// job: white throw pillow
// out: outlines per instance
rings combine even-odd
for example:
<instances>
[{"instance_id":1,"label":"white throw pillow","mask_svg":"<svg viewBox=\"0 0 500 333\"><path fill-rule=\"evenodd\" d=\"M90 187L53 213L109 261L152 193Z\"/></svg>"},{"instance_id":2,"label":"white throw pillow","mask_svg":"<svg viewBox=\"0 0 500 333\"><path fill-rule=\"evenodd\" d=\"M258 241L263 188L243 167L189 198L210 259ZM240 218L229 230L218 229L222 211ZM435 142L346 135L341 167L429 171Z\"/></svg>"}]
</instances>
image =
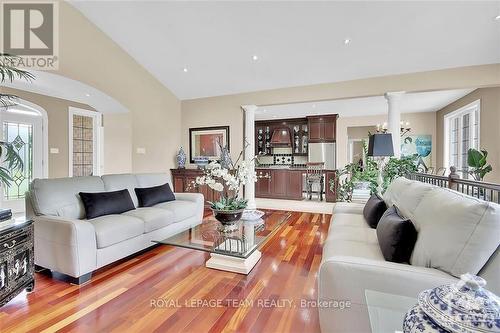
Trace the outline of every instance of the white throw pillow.
<instances>
[{"instance_id":1,"label":"white throw pillow","mask_svg":"<svg viewBox=\"0 0 500 333\"><path fill-rule=\"evenodd\" d=\"M426 194L416 209L413 220L418 232L418 238L410 261L412 265L436 268L446 272L456 277L468 272L476 275L500 244L500 205L486 202L445 188L437 188Z\"/></svg>"}]
</instances>

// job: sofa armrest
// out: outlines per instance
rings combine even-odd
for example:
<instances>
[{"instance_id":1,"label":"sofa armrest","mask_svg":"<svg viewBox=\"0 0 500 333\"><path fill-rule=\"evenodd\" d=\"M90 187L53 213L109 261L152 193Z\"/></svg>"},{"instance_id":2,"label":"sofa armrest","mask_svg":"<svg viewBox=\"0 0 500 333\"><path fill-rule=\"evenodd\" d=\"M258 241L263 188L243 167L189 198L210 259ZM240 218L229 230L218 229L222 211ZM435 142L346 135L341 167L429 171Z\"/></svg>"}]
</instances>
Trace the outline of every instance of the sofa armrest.
<instances>
[{"instance_id":1,"label":"sofa armrest","mask_svg":"<svg viewBox=\"0 0 500 333\"><path fill-rule=\"evenodd\" d=\"M200 193L174 193L176 200L180 200L189 201L196 203L197 210L196 214L197 218L201 221L203 218L204 208L205 202L204 195Z\"/></svg>"},{"instance_id":2,"label":"sofa armrest","mask_svg":"<svg viewBox=\"0 0 500 333\"><path fill-rule=\"evenodd\" d=\"M201 203L199 204L204 205L204 195L200 193L189 193L184 192L180 193L174 193L175 197L179 200L191 201L197 203Z\"/></svg>"},{"instance_id":3,"label":"sofa armrest","mask_svg":"<svg viewBox=\"0 0 500 333\"><path fill-rule=\"evenodd\" d=\"M340 309L321 307L319 309L321 329L323 333L330 332L370 332L369 319L365 296L365 290L372 290L392 294L416 298L421 291L444 284L453 283L457 278L435 269L356 257L342 256L334 256L323 261L320 267L318 282L318 296L320 300L341 300L350 302L350 308Z\"/></svg>"},{"instance_id":4,"label":"sofa armrest","mask_svg":"<svg viewBox=\"0 0 500 333\"><path fill-rule=\"evenodd\" d=\"M95 230L93 225L88 221L71 219L62 217L42 215L34 217L35 245L35 263L45 268L75 277L79 277L96 269L97 265L97 250Z\"/></svg>"}]
</instances>

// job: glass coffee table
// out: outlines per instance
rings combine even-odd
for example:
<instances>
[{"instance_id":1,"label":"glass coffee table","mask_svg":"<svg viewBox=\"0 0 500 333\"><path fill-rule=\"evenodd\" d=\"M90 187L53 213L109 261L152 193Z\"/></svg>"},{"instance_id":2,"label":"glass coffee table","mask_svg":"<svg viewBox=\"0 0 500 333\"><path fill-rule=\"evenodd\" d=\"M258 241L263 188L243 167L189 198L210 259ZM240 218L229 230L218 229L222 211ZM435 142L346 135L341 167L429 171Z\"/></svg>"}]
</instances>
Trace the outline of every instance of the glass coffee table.
<instances>
[{"instance_id":1,"label":"glass coffee table","mask_svg":"<svg viewBox=\"0 0 500 333\"><path fill-rule=\"evenodd\" d=\"M277 211L266 211L264 216L261 219L253 221L237 221L238 227L235 231L227 232L221 230L220 223L211 216L205 219L201 224L186 230L166 239L152 242L161 244L174 246L203 251L210 253L210 258L206 263L206 267L244 274L248 274L260 259L261 255L259 249L288 219L291 215L290 213Z\"/></svg>"},{"instance_id":2,"label":"glass coffee table","mask_svg":"<svg viewBox=\"0 0 500 333\"><path fill-rule=\"evenodd\" d=\"M392 294L371 290L365 290L365 296L368 309L370 324L372 333L402 333L403 329L403 322L406 313L417 304L417 298Z\"/></svg>"}]
</instances>

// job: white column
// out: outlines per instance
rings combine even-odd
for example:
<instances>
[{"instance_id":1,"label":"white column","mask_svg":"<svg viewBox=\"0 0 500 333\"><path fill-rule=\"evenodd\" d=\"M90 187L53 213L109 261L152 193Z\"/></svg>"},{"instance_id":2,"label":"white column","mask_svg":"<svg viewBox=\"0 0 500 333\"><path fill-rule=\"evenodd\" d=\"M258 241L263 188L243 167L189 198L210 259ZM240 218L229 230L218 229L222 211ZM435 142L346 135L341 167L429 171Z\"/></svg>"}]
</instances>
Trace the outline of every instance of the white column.
<instances>
[{"instance_id":1,"label":"white column","mask_svg":"<svg viewBox=\"0 0 500 333\"><path fill-rule=\"evenodd\" d=\"M394 156L398 158L400 157L400 147L401 143L400 130L401 115L400 102L405 92L389 92L384 94L384 96L388 103L388 132L392 134L393 145L394 151Z\"/></svg>"},{"instance_id":2,"label":"white column","mask_svg":"<svg viewBox=\"0 0 500 333\"><path fill-rule=\"evenodd\" d=\"M245 149L244 154L245 160L248 161L252 160L255 156L255 112L257 109L257 105L246 105L241 107L244 111L245 122L244 133L244 145L249 144ZM255 196L255 183L251 182L253 183L245 184L245 198L248 202L247 207L249 209L256 209ZM256 172L253 165L251 172Z\"/></svg>"}]
</instances>

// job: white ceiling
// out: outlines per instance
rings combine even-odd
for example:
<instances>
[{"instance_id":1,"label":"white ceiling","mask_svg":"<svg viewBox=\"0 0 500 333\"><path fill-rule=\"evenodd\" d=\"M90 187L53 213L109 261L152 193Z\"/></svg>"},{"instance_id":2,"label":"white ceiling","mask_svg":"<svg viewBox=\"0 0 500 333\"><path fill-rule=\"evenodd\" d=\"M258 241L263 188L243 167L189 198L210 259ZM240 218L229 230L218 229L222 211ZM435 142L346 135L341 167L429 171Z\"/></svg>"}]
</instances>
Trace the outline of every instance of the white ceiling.
<instances>
[{"instance_id":1,"label":"white ceiling","mask_svg":"<svg viewBox=\"0 0 500 333\"><path fill-rule=\"evenodd\" d=\"M258 120L294 118L314 115L329 114L338 114L342 117L367 116L374 115L387 114L388 110L387 100L382 96L315 102L267 106L259 107L256 112L256 119ZM475 89L461 89L457 90L450 90L430 92L412 93L404 94L401 99L400 106L402 113L433 112L438 110L473 91Z\"/></svg>"},{"instance_id":2,"label":"white ceiling","mask_svg":"<svg viewBox=\"0 0 500 333\"><path fill-rule=\"evenodd\" d=\"M105 113L128 112L127 108L113 98L97 89L78 81L45 71L40 71L30 70L35 76L35 80L30 82L17 78L12 82L4 82L3 85L13 88L40 94L64 99L77 102L88 105L100 112Z\"/></svg>"},{"instance_id":3,"label":"white ceiling","mask_svg":"<svg viewBox=\"0 0 500 333\"><path fill-rule=\"evenodd\" d=\"M185 99L355 79L369 77L500 62L500 20L493 20L500 12L500 1L370 1L272 1L195 2L179 1L74 1L73 5L78 9L180 98ZM352 39L350 44L344 45L345 38ZM252 55L258 55L258 61L252 61Z\"/></svg>"}]
</instances>

